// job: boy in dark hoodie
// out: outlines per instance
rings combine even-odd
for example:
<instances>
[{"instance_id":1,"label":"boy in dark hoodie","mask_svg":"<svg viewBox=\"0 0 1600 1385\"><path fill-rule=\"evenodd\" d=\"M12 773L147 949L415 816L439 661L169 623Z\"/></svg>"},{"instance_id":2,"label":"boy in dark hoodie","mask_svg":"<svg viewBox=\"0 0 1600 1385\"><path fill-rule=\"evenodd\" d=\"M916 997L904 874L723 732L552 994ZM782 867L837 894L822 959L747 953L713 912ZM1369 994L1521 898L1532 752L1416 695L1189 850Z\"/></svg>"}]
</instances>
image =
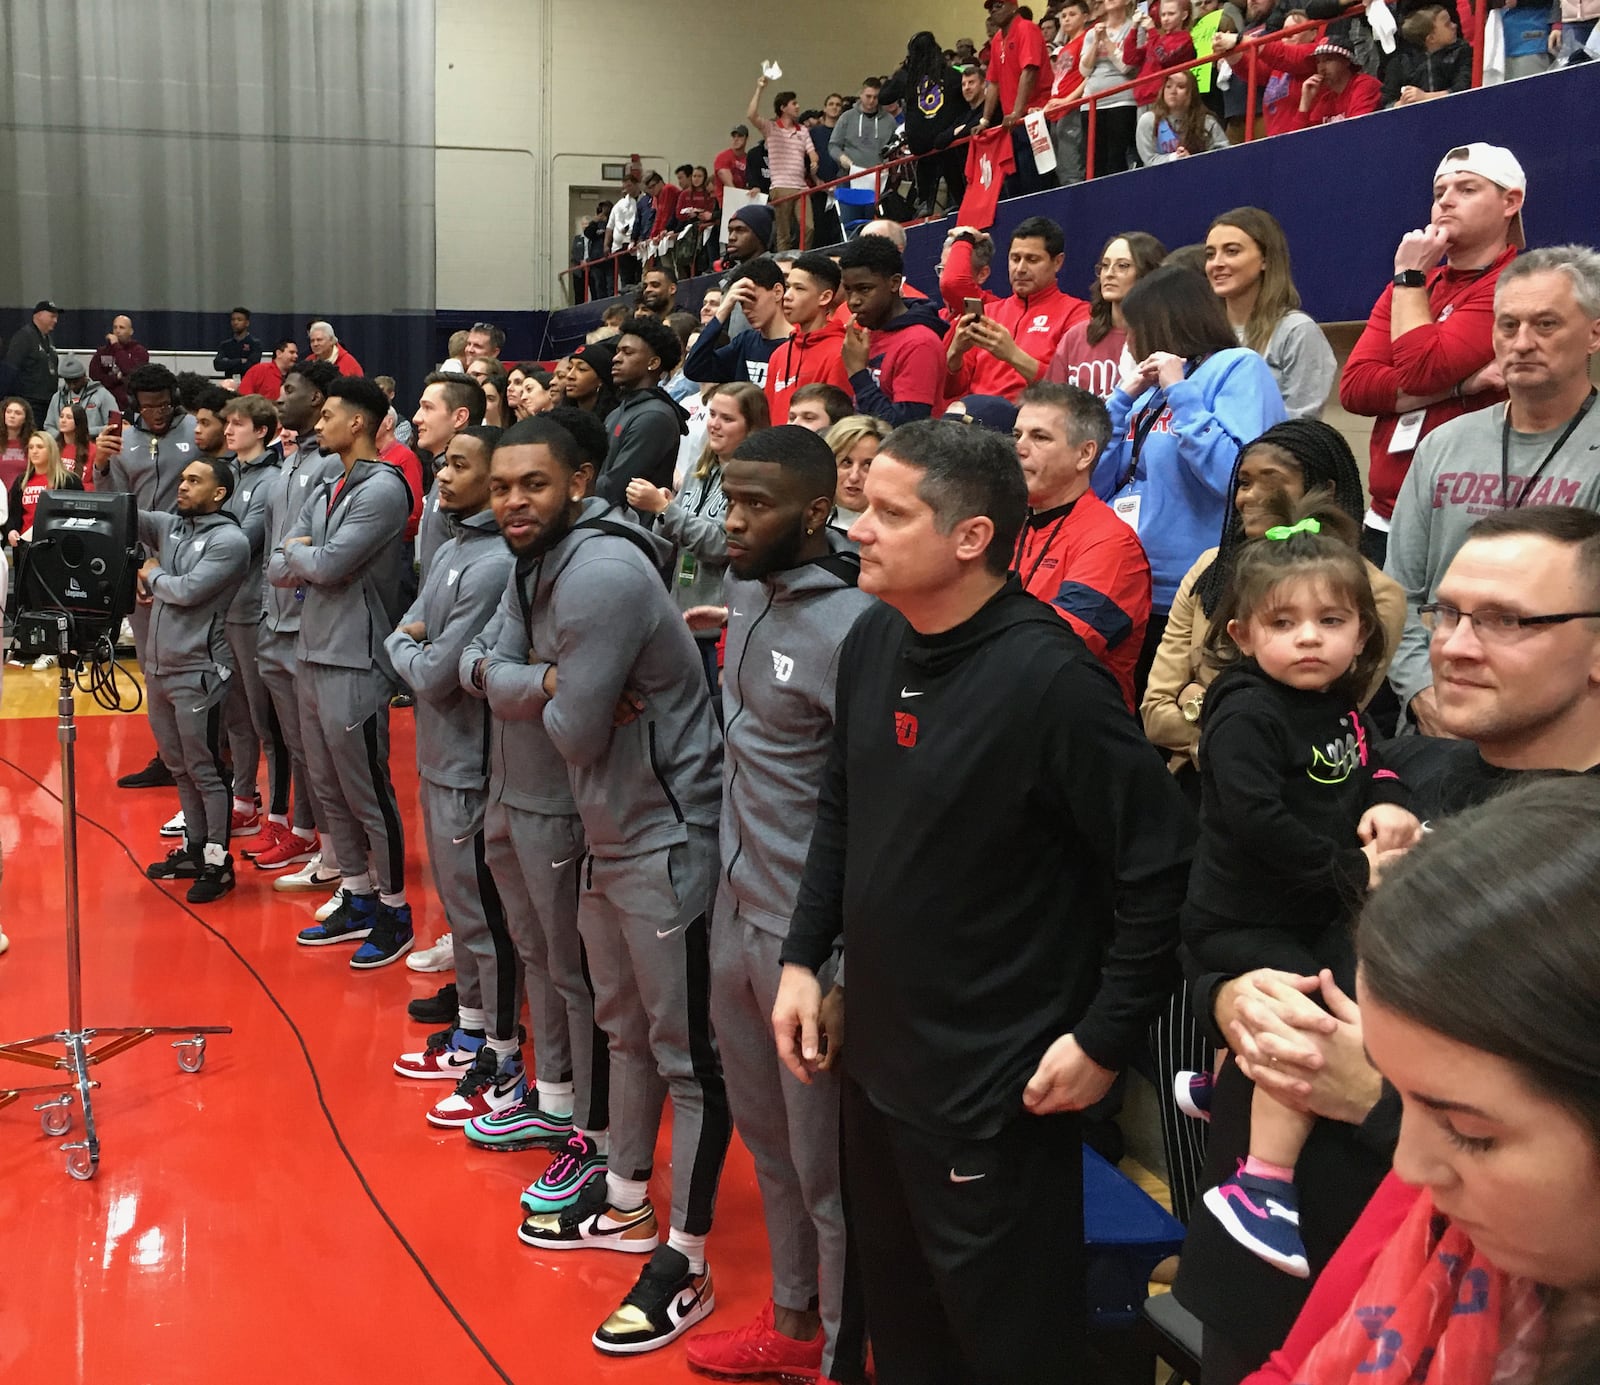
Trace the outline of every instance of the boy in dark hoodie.
<instances>
[{"instance_id":1,"label":"boy in dark hoodie","mask_svg":"<svg viewBox=\"0 0 1600 1385\"><path fill-rule=\"evenodd\" d=\"M850 392L849 377L842 363L844 324L833 319L840 298L841 272L826 255L810 253L799 256L790 266L782 300L784 318L793 325L793 334L777 348L769 363L765 388L771 418L779 423L787 419L791 397L796 390L806 385L822 383Z\"/></svg>"},{"instance_id":2,"label":"boy in dark hoodie","mask_svg":"<svg viewBox=\"0 0 1600 1385\"><path fill-rule=\"evenodd\" d=\"M660 386L660 380L675 368L682 352L676 332L655 318L635 316L625 320L616 339L611 379L622 400L606 419L610 447L595 490L612 505L623 505L628 482L639 477L657 486L671 486L680 438L687 433L688 414Z\"/></svg>"},{"instance_id":3,"label":"boy in dark hoodie","mask_svg":"<svg viewBox=\"0 0 1600 1385\"><path fill-rule=\"evenodd\" d=\"M864 234L848 244L839 259L843 290L853 318L842 347L842 358L859 411L897 426L930 417L944 393L945 359L942 332L944 326L931 302L906 303L902 297L903 261L898 248L886 237Z\"/></svg>"},{"instance_id":4,"label":"boy in dark hoodie","mask_svg":"<svg viewBox=\"0 0 1600 1385\"><path fill-rule=\"evenodd\" d=\"M1471 88L1473 56L1471 46L1462 40L1460 28L1449 10L1443 5L1424 5L1405 18L1399 30L1403 41L1387 63L1383 85L1383 107L1406 106Z\"/></svg>"},{"instance_id":5,"label":"boy in dark hoodie","mask_svg":"<svg viewBox=\"0 0 1600 1385\"><path fill-rule=\"evenodd\" d=\"M713 318L707 322L684 360L684 375L701 384L743 381L765 388L770 359L791 334L791 326L783 311L785 279L781 265L767 256L750 262L733 276ZM737 325L741 319L747 324L741 331Z\"/></svg>"}]
</instances>

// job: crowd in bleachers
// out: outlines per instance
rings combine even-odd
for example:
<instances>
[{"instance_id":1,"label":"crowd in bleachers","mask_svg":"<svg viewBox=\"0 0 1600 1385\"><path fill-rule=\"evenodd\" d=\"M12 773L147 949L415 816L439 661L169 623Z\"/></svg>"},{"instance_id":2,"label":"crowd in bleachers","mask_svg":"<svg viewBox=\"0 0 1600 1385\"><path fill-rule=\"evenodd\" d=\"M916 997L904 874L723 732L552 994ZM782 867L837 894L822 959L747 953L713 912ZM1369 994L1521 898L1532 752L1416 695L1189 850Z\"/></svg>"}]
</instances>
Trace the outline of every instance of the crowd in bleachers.
<instances>
[{"instance_id":1,"label":"crowd in bleachers","mask_svg":"<svg viewBox=\"0 0 1600 1385\"><path fill-rule=\"evenodd\" d=\"M1091 104L1095 107L1093 177L1189 157L1244 141L1254 92L1254 136L1272 135L1435 99L1474 86L1473 9L1416 0L1362 7L1266 0L1050 0L1036 19L1032 6L992 0L982 47L967 37L944 49L928 30L914 35L896 72L865 79L854 97L832 91L819 106L802 110L799 95L760 78L746 114L711 167L684 163L668 177L633 160L619 197L601 202L573 238L570 282L575 301L602 298L636 283L643 267L661 262L685 278L718 264L722 202L755 192L775 210L774 250L836 243L852 217L826 190L852 174L907 160L865 181L872 206L902 223L962 208L971 140L1001 126L1013 132L1006 196L1084 180ZM1483 81L1494 83L1592 59L1593 0L1552 0L1546 4L1513 4L1486 10ZM1053 166L1036 169L1022 119L1036 112L1047 124ZM1252 89L1245 41L1251 41L1259 77ZM781 164L776 177L768 163L775 148Z\"/></svg>"},{"instance_id":2,"label":"crowd in bleachers","mask_svg":"<svg viewBox=\"0 0 1600 1385\"><path fill-rule=\"evenodd\" d=\"M723 1156L735 1128L753 1152L770 1234L772 1299L755 1321L688 1337L689 1364L717 1378L865 1381L894 1385L1087 1379L1081 1147L1113 1139L1114 1084L1131 1067L1155 1080L1173 1209L1190 1227L1173 1293L1203 1327L1206 1384L1579 1385L1595 1358L1599 1244L1594 781L1600 755L1600 431L1589 367L1600 342L1600 255L1584 246L1526 246L1527 175L1511 149L1477 142L1445 151L1345 367L1300 304L1282 226L1256 206L1217 215L1201 244L1170 249L1147 229L1110 237L1089 286L1062 285L1063 228L1031 215L1000 245L980 225L953 225L927 293L905 279L903 223L879 216L831 255L800 246L797 219L755 202L732 214L717 283L687 312L678 285L702 257L639 256L637 291L562 360L510 363L494 323L461 332L407 419L323 319L268 349L236 309L211 382L151 365L122 317L86 365L55 350L56 305L42 299L5 354L17 378L0 411L8 544L23 553L41 494L82 484L136 494L145 551L132 626L158 755L122 786L178 790L171 851L147 872L211 906L245 885L319 898L295 938L370 972L399 962L456 978L410 1012L441 1027L394 1066L440 1094L425 1118L479 1146L553 1155L519 1199L516 1234L540 1255L604 1248L649 1258L591 1340L612 1356L666 1348L715 1309L708 1250ZM1150 17L1066 1L1033 21L992 4L989 69L1005 123L1029 102L1026 23L1069 79L1147 78L1096 125L1098 169L1199 154L1241 117L1216 69L1247 18L1162 0ZM978 94L954 51L913 41L908 70L828 105L808 136L793 92L751 102L777 190L879 158L894 97L925 112L929 79ZM607 251L653 239L641 216L700 227L750 168L742 147L679 185L632 178L602 228ZM417 947L389 749L391 709L414 710L422 834L450 933ZM1457 20L1424 7L1384 79L1399 105L1458 81ZM1364 34L1348 29L1300 47L1296 126L1366 85ZM1332 399L1374 422L1367 474L1322 412ZM672 1159L652 1194L653 1152L670 1095ZM1210 77L1158 75L1190 54L1217 56Z\"/></svg>"}]
</instances>

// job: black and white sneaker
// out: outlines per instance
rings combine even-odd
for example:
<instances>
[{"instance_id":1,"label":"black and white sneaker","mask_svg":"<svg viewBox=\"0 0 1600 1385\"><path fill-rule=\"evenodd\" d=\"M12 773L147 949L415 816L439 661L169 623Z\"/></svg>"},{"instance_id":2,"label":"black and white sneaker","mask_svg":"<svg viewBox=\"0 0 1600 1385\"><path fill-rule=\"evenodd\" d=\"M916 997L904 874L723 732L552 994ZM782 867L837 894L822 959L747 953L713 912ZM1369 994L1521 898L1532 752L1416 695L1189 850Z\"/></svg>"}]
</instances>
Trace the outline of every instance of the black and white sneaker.
<instances>
[{"instance_id":1,"label":"black and white sneaker","mask_svg":"<svg viewBox=\"0 0 1600 1385\"><path fill-rule=\"evenodd\" d=\"M179 845L171 850L163 860L147 866L145 873L148 879L159 881L182 880L197 880L201 872L200 862L186 845Z\"/></svg>"},{"instance_id":2,"label":"black and white sneaker","mask_svg":"<svg viewBox=\"0 0 1600 1385\"><path fill-rule=\"evenodd\" d=\"M186 897L189 903L210 903L221 899L235 888L235 877L231 855L225 855L221 863L216 864L206 863L200 866L198 876L187 892Z\"/></svg>"},{"instance_id":3,"label":"black and white sneaker","mask_svg":"<svg viewBox=\"0 0 1600 1385\"><path fill-rule=\"evenodd\" d=\"M661 1348L707 1317L714 1308L713 1284L708 1266L702 1274L692 1274L688 1258L674 1248L665 1245L657 1247L634 1287L615 1311L592 1336L593 1346L606 1355L642 1354Z\"/></svg>"}]
</instances>

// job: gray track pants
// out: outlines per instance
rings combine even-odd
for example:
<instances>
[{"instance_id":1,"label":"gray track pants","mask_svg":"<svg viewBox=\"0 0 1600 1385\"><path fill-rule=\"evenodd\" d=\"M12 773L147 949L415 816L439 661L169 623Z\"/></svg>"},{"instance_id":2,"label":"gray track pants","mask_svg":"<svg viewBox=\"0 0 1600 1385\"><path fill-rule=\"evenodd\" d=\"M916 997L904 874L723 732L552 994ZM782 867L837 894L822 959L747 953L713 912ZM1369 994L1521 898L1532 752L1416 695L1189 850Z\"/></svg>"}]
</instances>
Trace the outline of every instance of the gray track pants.
<instances>
[{"instance_id":1,"label":"gray track pants","mask_svg":"<svg viewBox=\"0 0 1600 1385\"><path fill-rule=\"evenodd\" d=\"M844 1305L846 1240L839 1166L839 1087L834 1072L818 1072L808 1087L789 1074L777 1057L770 1023L781 971L779 956L784 940L737 918L725 889L719 898L711 937L712 1015L734 1122L754 1160L768 1235L773 1276L773 1300L778 1306L801 1311L817 1306L826 1340L822 1372L826 1378L859 1379L865 1361L857 1360L851 1370L836 1362L841 1320L848 1312L856 1327L845 1338L859 1343L864 1312L857 1284L850 1305ZM834 964L829 961L819 978L825 994L832 985Z\"/></svg>"},{"instance_id":2,"label":"gray track pants","mask_svg":"<svg viewBox=\"0 0 1600 1385\"><path fill-rule=\"evenodd\" d=\"M394 895L404 891L404 840L398 805L388 769L390 683L378 669L360 670L301 663L295 686L301 700L301 726L310 779L326 819L337 863L346 877L370 872L378 893Z\"/></svg>"},{"instance_id":3,"label":"gray track pants","mask_svg":"<svg viewBox=\"0 0 1600 1385\"><path fill-rule=\"evenodd\" d=\"M233 680L198 672L146 676L146 694L149 719L161 759L174 777L185 818L187 843L192 849L211 842L227 847L232 809L221 760L222 706Z\"/></svg>"},{"instance_id":4,"label":"gray track pants","mask_svg":"<svg viewBox=\"0 0 1600 1385\"><path fill-rule=\"evenodd\" d=\"M577 926L579 875L584 856L584 838L578 817L542 815L494 803L486 810L485 831L488 864L501 891L512 940L522 972L533 1030L538 1081L574 1083L574 1127L589 1132L607 1128L609 1069L605 1035L595 1024L594 995Z\"/></svg>"},{"instance_id":5,"label":"gray track pants","mask_svg":"<svg viewBox=\"0 0 1600 1385\"><path fill-rule=\"evenodd\" d=\"M693 1236L710 1231L717 1189L731 1131L726 1092L710 1024L709 915L718 863L716 833L691 827L686 844L623 859L587 858L577 918L594 982L597 1021L609 1039L611 1114L609 1168L621 1177L639 1181L649 1177L665 1096L673 1097L671 1226Z\"/></svg>"},{"instance_id":6,"label":"gray track pants","mask_svg":"<svg viewBox=\"0 0 1600 1385\"><path fill-rule=\"evenodd\" d=\"M288 810L290 762L271 699L260 674L257 643L259 625L230 623L225 626L225 634L234 658L236 676L224 710L233 769L233 796L242 800L253 800L258 790L258 771L262 750L266 752L268 792L266 802L269 815L285 816Z\"/></svg>"},{"instance_id":7,"label":"gray track pants","mask_svg":"<svg viewBox=\"0 0 1600 1385\"><path fill-rule=\"evenodd\" d=\"M325 829L326 822L310 778L301 726L302 711L297 690L298 664L295 653L296 637L269 632L264 625L257 628L257 669L268 694L289 762L293 785L292 825L303 832ZM324 855L332 859L332 846L329 842Z\"/></svg>"}]
</instances>

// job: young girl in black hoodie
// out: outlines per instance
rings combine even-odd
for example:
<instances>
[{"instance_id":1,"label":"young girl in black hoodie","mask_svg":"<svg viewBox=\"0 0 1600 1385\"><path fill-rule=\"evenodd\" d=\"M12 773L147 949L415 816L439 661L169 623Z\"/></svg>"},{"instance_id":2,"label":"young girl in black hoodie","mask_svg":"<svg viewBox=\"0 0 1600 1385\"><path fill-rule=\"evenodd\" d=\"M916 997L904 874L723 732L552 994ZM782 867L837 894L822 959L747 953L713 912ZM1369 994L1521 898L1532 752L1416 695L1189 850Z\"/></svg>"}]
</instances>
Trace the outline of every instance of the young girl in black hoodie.
<instances>
[{"instance_id":1,"label":"young girl in black hoodie","mask_svg":"<svg viewBox=\"0 0 1600 1385\"><path fill-rule=\"evenodd\" d=\"M1294 522L1279 524L1242 550L1208 635L1206 657L1222 670L1206 696L1198 755L1202 788L1200 835L1182 921L1183 944L1201 970L1238 975L1263 966L1314 978L1327 969L1345 990L1353 988L1353 947L1348 923L1377 876L1381 853L1410 847L1421 832L1402 785L1374 754L1374 727L1358 709L1360 696L1389 657L1353 522L1325 490L1306 497ZM1253 1097L1249 1157L1237 1173L1206 1193L1203 1203L1235 1240L1269 1263L1301 1278L1310 1273L1299 1230L1293 1170L1315 1118L1289 1109L1257 1087ZM1186 1087L1193 1074L1179 1074L1179 1102L1187 1107Z\"/></svg>"}]
</instances>

